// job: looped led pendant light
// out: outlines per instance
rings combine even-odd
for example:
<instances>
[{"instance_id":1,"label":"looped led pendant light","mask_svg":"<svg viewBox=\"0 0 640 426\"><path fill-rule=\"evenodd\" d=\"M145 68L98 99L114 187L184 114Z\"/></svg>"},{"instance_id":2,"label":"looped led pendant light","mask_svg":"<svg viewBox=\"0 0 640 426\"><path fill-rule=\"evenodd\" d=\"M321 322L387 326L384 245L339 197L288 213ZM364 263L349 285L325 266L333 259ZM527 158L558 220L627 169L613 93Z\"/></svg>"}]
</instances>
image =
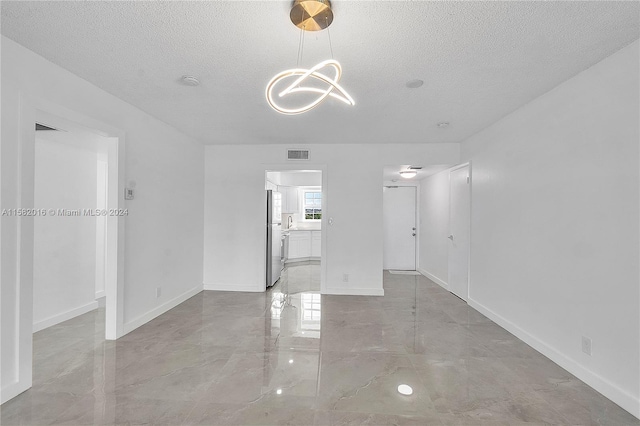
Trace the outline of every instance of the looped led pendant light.
<instances>
[{"instance_id":1,"label":"looped led pendant light","mask_svg":"<svg viewBox=\"0 0 640 426\"><path fill-rule=\"evenodd\" d=\"M355 105L353 98L338 84L342 73L342 69L339 63L332 58L321 62L309 69L297 68L286 70L279 73L270 80L266 89L266 97L269 104L275 111L288 115L294 115L303 113L312 109L329 97L337 99L349 105ZM329 0L294 0L290 15L291 22L303 31L319 31L329 27L333 20L333 14ZM274 94L278 85L292 78L296 79L276 94L279 99L289 95L302 94L307 103L301 106L295 106L291 107L283 106L278 103ZM300 86L306 80L326 85L326 89L315 86ZM331 77L321 72L324 68L332 68L335 76ZM315 94L320 95L314 100L308 101L309 94ZM301 37L301 45L299 49L299 56L302 49L304 37ZM329 37L329 42L331 50L331 42Z\"/></svg>"}]
</instances>

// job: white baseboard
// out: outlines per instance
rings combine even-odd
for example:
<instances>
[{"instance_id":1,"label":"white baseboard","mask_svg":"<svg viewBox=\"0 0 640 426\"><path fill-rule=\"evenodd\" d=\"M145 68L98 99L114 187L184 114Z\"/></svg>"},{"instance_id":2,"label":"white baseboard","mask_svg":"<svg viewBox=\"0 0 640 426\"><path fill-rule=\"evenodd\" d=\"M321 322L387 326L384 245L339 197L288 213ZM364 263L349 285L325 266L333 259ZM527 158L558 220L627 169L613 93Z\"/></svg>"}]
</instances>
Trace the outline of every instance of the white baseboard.
<instances>
[{"instance_id":1,"label":"white baseboard","mask_svg":"<svg viewBox=\"0 0 640 426\"><path fill-rule=\"evenodd\" d=\"M26 384L18 382L13 382L0 389L0 404L3 404L13 398L29 389L31 386L31 384Z\"/></svg>"},{"instance_id":2,"label":"white baseboard","mask_svg":"<svg viewBox=\"0 0 640 426\"><path fill-rule=\"evenodd\" d=\"M124 324L123 329L123 336L152 320L202 291L202 286L198 286L172 299L153 309L129 322Z\"/></svg>"},{"instance_id":3,"label":"white baseboard","mask_svg":"<svg viewBox=\"0 0 640 426\"><path fill-rule=\"evenodd\" d=\"M87 304L67 311L62 313L51 316L43 320L33 323L33 331L34 333L68 320L98 308L98 301L93 301Z\"/></svg>"},{"instance_id":4,"label":"white baseboard","mask_svg":"<svg viewBox=\"0 0 640 426\"><path fill-rule=\"evenodd\" d=\"M320 261L321 259L321 257L305 257L301 258L287 259L285 262L285 264L289 264L294 263L312 261Z\"/></svg>"},{"instance_id":5,"label":"white baseboard","mask_svg":"<svg viewBox=\"0 0 640 426\"><path fill-rule=\"evenodd\" d=\"M98 299L106 296L106 292L103 290L104 291L99 291L95 293L95 299Z\"/></svg>"},{"instance_id":6,"label":"white baseboard","mask_svg":"<svg viewBox=\"0 0 640 426\"><path fill-rule=\"evenodd\" d=\"M262 292L266 290L266 285L265 288L259 289L254 285L231 284L229 283L203 283L203 289L209 291L222 291L245 292Z\"/></svg>"},{"instance_id":7,"label":"white baseboard","mask_svg":"<svg viewBox=\"0 0 640 426\"><path fill-rule=\"evenodd\" d=\"M469 305L511 333L548 358L627 411L636 417L640 419L640 400L615 385L604 378L589 370L572 359L550 346L544 342L483 305L469 298L468 303Z\"/></svg>"},{"instance_id":8,"label":"white baseboard","mask_svg":"<svg viewBox=\"0 0 640 426\"><path fill-rule=\"evenodd\" d=\"M438 284L442 287L448 291L449 291L448 285L447 283L436 276L421 268L417 268L418 273L419 272L426 277Z\"/></svg>"},{"instance_id":9,"label":"white baseboard","mask_svg":"<svg viewBox=\"0 0 640 426\"><path fill-rule=\"evenodd\" d=\"M338 295L349 295L372 296L384 296L384 289L380 288L360 288L338 287L327 287L321 294Z\"/></svg>"}]
</instances>

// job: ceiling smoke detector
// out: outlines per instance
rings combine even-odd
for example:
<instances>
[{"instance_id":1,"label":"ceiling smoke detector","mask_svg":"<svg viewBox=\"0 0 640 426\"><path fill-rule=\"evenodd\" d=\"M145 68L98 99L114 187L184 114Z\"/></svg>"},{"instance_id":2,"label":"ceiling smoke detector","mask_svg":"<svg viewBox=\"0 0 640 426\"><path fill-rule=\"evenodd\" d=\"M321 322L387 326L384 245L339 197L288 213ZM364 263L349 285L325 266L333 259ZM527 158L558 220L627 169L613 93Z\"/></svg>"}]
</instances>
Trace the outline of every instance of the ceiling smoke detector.
<instances>
[{"instance_id":1,"label":"ceiling smoke detector","mask_svg":"<svg viewBox=\"0 0 640 426\"><path fill-rule=\"evenodd\" d=\"M180 78L181 83L187 86L199 86L200 84L199 80L194 76L189 75L185 75Z\"/></svg>"},{"instance_id":2,"label":"ceiling smoke detector","mask_svg":"<svg viewBox=\"0 0 640 426\"><path fill-rule=\"evenodd\" d=\"M406 85L407 88L411 88L413 89L421 87L424 83L424 81L419 79L415 79L407 82Z\"/></svg>"}]
</instances>

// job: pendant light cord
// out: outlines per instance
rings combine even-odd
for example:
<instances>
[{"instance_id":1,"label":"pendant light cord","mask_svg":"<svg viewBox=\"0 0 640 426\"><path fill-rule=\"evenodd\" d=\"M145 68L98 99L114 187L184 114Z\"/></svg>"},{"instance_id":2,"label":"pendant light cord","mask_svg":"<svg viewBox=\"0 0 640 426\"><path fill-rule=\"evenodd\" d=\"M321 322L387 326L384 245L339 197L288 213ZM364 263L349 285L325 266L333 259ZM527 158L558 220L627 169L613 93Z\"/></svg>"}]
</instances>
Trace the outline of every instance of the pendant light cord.
<instances>
[{"instance_id":1,"label":"pendant light cord","mask_svg":"<svg viewBox=\"0 0 640 426\"><path fill-rule=\"evenodd\" d=\"M297 55L297 61L296 66L298 67L300 66L301 52L302 43L303 31L305 31L301 28L300 27L299 43Z\"/></svg>"},{"instance_id":2,"label":"pendant light cord","mask_svg":"<svg viewBox=\"0 0 640 426\"><path fill-rule=\"evenodd\" d=\"M328 20L328 19L325 15L326 23L327 21L327 25L326 27L328 36L329 44L331 55L331 59L334 59L334 55L333 52L331 39L329 27Z\"/></svg>"}]
</instances>

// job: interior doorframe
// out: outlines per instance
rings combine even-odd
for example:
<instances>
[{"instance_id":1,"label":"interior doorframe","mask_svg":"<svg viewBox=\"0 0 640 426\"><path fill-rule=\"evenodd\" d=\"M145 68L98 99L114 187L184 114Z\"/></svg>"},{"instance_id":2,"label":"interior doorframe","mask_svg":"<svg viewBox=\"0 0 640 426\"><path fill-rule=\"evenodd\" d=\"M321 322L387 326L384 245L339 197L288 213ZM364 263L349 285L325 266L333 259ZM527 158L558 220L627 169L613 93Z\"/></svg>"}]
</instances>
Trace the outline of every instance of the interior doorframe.
<instances>
[{"instance_id":1,"label":"interior doorframe","mask_svg":"<svg viewBox=\"0 0 640 426\"><path fill-rule=\"evenodd\" d=\"M471 226L472 218L472 187L473 183L472 168L471 160L467 162L462 163L448 169L449 177L449 215L451 215L451 180L450 176L451 172L468 166L469 186L469 222L468 226L469 232L468 238L467 267L467 297L466 304L471 298L471 242L472 230ZM450 292L450 283L449 277L447 277L448 285ZM451 232L450 223L449 225L449 235Z\"/></svg>"},{"instance_id":2,"label":"interior doorframe","mask_svg":"<svg viewBox=\"0 0 640 426\"><path fill-rule=\"evenodd\" d=\"M320 283L320 294L326 294L327 260L327 233L328 217L327 213L328 209L328 185L327 164L311 164L304 162L296 163L263 164L263 179L262 184L266 183L267 172L282 171L311 170L317 170L322 172L322 195L321 244L321 263L320 268L321 272ZM262 234L262 259L266 259L266 248L267 240L266 233ZM261 272L262 280L258 282L263 283L266 275L266 263L261 260L262 267ZM266 190L265 192L262 211L266 211ZM266 291L262 287L258 291Z\"/></svg>"},{"instance_id":3,"label":"interior doorframe","mask_svg":"<svg viewBox=\"0 0 640 426\"><path fill-rule=\"evenodd\" d=\"M109 144L108 157L109 184L108 197L108 209L124 208L125 168L125 132L109 125L57 104L21 93L20 98L18 194L18 205L22 208L34 208L35 138L35 126L37 111L43 112L115 139L115 143ZM18 234L16 250L18 268L17 298L18 311L16 328L17 336L16 358L18 363L17 387L24 390L30 388L32 384L33 315L34 217L19 217L17 222ZM105 339L114 340L123 335L124 314L124 242L125 222L124 217L114 216L107 219L107 264L105 288L106 292L106 312Z\"/></svg>"}]
</instances>

